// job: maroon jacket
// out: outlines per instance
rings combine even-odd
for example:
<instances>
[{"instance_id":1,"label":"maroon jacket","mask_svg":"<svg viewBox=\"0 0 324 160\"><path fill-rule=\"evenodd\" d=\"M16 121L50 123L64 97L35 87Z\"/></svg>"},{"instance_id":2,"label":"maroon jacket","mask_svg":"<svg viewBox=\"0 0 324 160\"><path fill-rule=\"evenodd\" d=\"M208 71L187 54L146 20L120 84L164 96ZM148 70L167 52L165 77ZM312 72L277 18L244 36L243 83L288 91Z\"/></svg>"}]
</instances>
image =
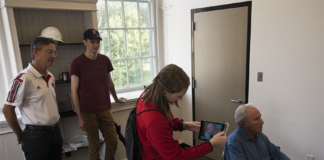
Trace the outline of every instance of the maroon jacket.
<instances>
[{"instance_id":1,"label":"maroon jacket","mask_svg":"<svg viewBox=\"0 0 324 160\"><path fill-rule=\"evenodd\" d=\"M174 118L171 112L170 113L172 119L170 122L160 111L148 111L136 116L136 125L138 134L142 144L143 150L141 157L144 160L152 159L157 160L193 160L203 156L208 153L212 151L212 147L209 141L206 141L195 146L188 148L183 148L179 147L179 142L173 138L173 131L178 131L179 129L178 125L181 120ZM146 106L144 106L144 102L140 96L137 106L137 113L149 109L157 109L150 100Z\"/></svg>"}]
</instances>

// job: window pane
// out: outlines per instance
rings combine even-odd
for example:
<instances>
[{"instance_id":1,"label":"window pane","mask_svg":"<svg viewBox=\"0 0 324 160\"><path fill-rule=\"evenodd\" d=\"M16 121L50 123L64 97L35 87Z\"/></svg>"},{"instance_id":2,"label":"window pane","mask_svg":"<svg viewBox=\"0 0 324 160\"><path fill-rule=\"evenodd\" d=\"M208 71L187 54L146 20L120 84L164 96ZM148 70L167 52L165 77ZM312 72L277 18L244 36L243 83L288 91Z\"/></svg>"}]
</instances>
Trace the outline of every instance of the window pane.
<instances>
[{"instance_id":1,"label":"window pane","mask_svg":"<svg viewBox=\"0 0 324 160\"><path fill-rule=\"evenodd\" d=\"M130 57L139 57L140 55L139 35L139 31L137 30L127 30L126 33L126 40L127 44L126 42L127 48L127 56Z\"/></svg>"},{"instance_id":2,"label":"window pane","mask_svg":"<svg viewBox=\"0 0 324 160\"><path fill-rule=\"evenodd\" d=\"M5 84L4 78L6 78L3 73L3 70L7 69L8 71L9 69L9 67L8 66L4 66L1 62L0 60L0 75L3 75L1 76L0 77L0 88L3 88L0 91L0 122L6 121L5 117L2 111L3 106L4 104L5 98L7 95L7 93L9 86L5 86L10 84ZM16 106L15 110L17 117L17 118L21 118L20 111L19 113L19 108L17 107ZM1 39L0 41L0 57L3 58L3 52L2 48L3 49L1 45Z\"/></svg>"},{"instance_id":3,"label":"window pane","mask_svg":"<svg viewBox=\"0 0 324 160\"><path fill-rule=\"evenodd\" d=\"M137 60L129 60L128 63L128 67L129 83L130 87L139 86L141 85L141 63L139 59L135 59Z\"/></svg>"},{"instance_id":4,"label":"window pane","mask_svg":"<svg viewBox=\"0 0 324 160\"><path fill-rule=\"evenodd\" d=\"M108 8L109 25L110 28L119 28L123 27L123 22L122 9L121 2L119 1L109 1L107 2Z\"/></svg>"},{"instance_id":5,"label":"window pane","mask_svg":"<svg viewBox=\"0 0 324 160\"><path fill-rule=\"evenodd\" d=\"M138 27L138 17L137 6L137 2L124 2L125 19L125 26L128 27L132 28L137 27Z\"/></svg>"},{"instance_id":6,"label":"window pane","mask_svg":"<svg viewBox=\"0 0 324 160\"><path fill-rule=\"evenodd\" d=\"M105 0L98 0L97 5L97 10L98 8L97 15L98 27L101 28L106 28L107 26L107 20L106 13Z\"/></svg>"},{"instance_id":7,"label":"window pane","mask_svg":"<svg viewBox=\"0 0 324 160\"><path fill-rule=\"evenodd\" d=\"M1 96L0 101L0 122L3 121L5 121L5 118L2 111L3 105L5 103L3 103L6 96L6 92L8 91L5 90L4 81L3 79L6 77L2 76L0 78L0 88L3 88L0 91L0 98ZM2 65L0 60L0 74L3 75L2 72ZM0 45L0 53L2 56L2 51L1 44ZM18 108L17 106L16 108Z\"/></svg>"},{"instance_id":8,"label":"window pane","mask_svg":"<svg viewBox=\"0 0 324 160\"><path fill-rule=\"evenodd\" d=\"M114 69L112 76L116 90L132 88L136 88L144 84L146 85L151 84L155 74L155 63L153 37L154 29L144 29L148 27L153 27L151 20L153 18L151 14L152 5L150 0L105 0L98 0L97 6L98 10L98 20L101 37L103 38L100 48L100 53L105 54L111 58ZM106 16L106 24L104 24L104 12L108 13ZM107 6L106 11L104 8Z\"/></svg>"},{"instance_id":9,"label":"window pane","mask_svg":"<svg viewBox=\"0 0 324 160\"><path fill-rule=\"evenodd\" d=\"M149 7L150 3L145 2L141 2L139 3L140 19L140 27L151 27L151 25L150 16L148 15L150 15L149 11L150 13Z\"/></svg>"},{"instance_id":10,"label":"window pane","mask_svg":"<svg viewBox=\"0 0 324 160\"><path fill-rule=\"evenodd\" d=\"M152 35L152 31L150 30L141 30L141 49L142 57L145 57L153 55L152 52L152 43L150 39L151 39Z\"/></svg>"},{"instance_id":11,"label":"window pane","mask_svg":"<svg viewBox=\"0 0 324 160\"><path fill-rule=\"evenodd\" d=\"M100 44L100 53L105 55L109 57L110 56L109 53L109 46L108 35L108 31L106 30L99 30L99 33L102 39L101 43Z\"/></svg>"},{"instance_id":12,"label":"window pane","mask_svg":"<svg viewBox=\"0 0 324 160\"><path fill-rule=\"evenodd\" d=\"M112 66L113 64L114 70L112 72L112 78L115 86L115 90L116 89L126 88L127 86L126 68L126 66L125 61L112 61Z\"/></svg>"},{"instance_id":13,"label":"window pane","mask_svg":"<svg viewBox=\"0 0 324 160\"><path fill-rule=\"evenodd\" d=\"M124 39L124 31L122 30L111 30L109 31L110 37L110 45L111 49L112 59L117 59L126 57L125 56Z\"/></svg>"},{"instance_id":14,"label":"window pane","mask_svg":"<svg viewBox=\"0 0 324 160\"><path fill-rule=\"evenodd\" d=\"M152 58L146 58L148 59L143 59L143 83L146 84L151 84L153 79L154 73L154 59Z\"/></svg>"}]
</instances>

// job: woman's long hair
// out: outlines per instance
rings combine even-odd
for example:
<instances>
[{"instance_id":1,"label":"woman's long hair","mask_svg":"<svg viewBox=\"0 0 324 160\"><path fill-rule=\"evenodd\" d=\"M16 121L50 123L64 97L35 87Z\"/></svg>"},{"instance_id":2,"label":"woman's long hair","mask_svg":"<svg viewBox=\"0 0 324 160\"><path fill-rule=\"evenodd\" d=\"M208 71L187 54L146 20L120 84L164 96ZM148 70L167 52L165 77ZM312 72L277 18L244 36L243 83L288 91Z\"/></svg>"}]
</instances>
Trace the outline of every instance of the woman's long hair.
<instances>
[{"instance_id":1,"label":"woman's long hair","mask_svg":"<svg viewBox=\"0 0 324 160\"><path fill-rule=\"evenodd\" d=\"M148 86L144 91L145 95L144 93L143 99L145 102L145 106L150 99L153 103L167 119L171 120L170 113L169 115L170 107L169 103L164 95L164 91L166 91L170 93L177 93L182 91L183 90L188 88L190 84L190 80L187 74L181 68L176 65L172 64L168 64L170 65L165 66L153 80L153 83ZM179 106L177 102L177 100L175 103L178 108Z\"/></svg>"}]
</instances>

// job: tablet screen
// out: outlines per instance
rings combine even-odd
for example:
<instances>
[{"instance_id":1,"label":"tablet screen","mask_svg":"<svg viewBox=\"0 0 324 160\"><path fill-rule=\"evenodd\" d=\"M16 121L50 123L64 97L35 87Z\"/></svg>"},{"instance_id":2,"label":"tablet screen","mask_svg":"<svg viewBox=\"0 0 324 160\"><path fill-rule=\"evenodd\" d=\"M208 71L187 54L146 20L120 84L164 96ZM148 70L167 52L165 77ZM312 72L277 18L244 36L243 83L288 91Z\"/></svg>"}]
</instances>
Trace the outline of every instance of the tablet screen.
<instances>
[{"instance_id":1,"label":"tablet screen","mask_svg":"<svg viewBox=\"0 0 324 160\"><path fill-rule=\"evenodd\" d=\"M199 134L199 139L204 140L209 140L215 135L220 132L224 130L225 126L225 124L221 123L213 122L202 120L201 122L201 126Z\"/></svg>"}]
</instances>

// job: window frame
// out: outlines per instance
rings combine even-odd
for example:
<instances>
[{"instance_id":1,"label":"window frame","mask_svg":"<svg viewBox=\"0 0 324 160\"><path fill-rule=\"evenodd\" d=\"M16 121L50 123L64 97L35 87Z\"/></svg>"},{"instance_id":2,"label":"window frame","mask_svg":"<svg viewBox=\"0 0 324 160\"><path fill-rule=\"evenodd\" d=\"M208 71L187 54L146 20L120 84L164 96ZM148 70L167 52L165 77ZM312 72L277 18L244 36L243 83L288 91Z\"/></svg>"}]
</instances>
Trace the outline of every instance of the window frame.
<instances>
[{"instance_id":1,"label":"window frame","mask_svg":"<svg viewBox=\"0 0 324 160\"><path fill-rule=\"evenodd\" d=\"M123 22L122 23L123 27L115 27L109 28L108 5L108 0L102 0L104 1L106 24L107 27L100 27L98 22L98 31L100 32L107 31L108 51L108 56L112 62L117 61L124 61L126 68L126 76L127 84L126 88L120 88L116 89L116 93L120 93L138 90L143 90L147 84L144 83L143 70L143 60L147 59L151 59L150 63L151 68L150 73L152 80L156 76L159 65L159 57L157 53L157 41L156 34L157 30L155 26L156 20L155 13L156 11L154 3L154 0L149 0L145 3L148 3L149 17L149 21L150 27L140 27L140 3L144 3L138 0L112 0L121 2L122 18ZM124 47L124 58L112 59L109 31L113 30L123 31ZM130 87L129 80L129 76L128 61L133 60L137 60L135 59L139 59L141 63L140 65L141 69L141 85L138 86ZM128 57L126 33L126 32L130 30L138 30L139 48L139 57ZM138 24L137 27L126 27L125 20L125 9L124 2L128 2L128 1L132 2L136 2L137 8L137 20ZM150 52L150 56L142 56L141 31L144 30L151 32L149 35ZM113 80L114 75L112 71L111 74Z\"/></svg>"},{"instance_id":2,"label":"window frame","mask_svg":"<svg viewBox=\"0 0 324 160\"><path fill-rule=\"evenodd\" d=\"M4 76L1 76L0 79L0 88L3 88L3 90L0 90L0 98L1 96L0 102L0 106L1 104L0 109L1 109L0 112L0 122L5 121L4 115L2 111L2 108L4 104L4 100L5 94L8 89L8 87L3 83L5 83L4 80ZM3 56L2 57L3 53L3 48L1 42L2 44L2 36L0 36L0 56L1 54L0 59L1 59L0 62L0 75L4 75L2 69L3 71Z\"/></svg>"},{"instance_id":3,"label":"window frame","mask_svg":"<svg viewBox=\"0 0 324 160\"><path fill-rule=\"evenodd\" d=\"M12 37L12 33L11 32L12 28L10 26L14 19L13 12L12 8L9 9L0 4L0 10L5 10L2 12L0 12L0 67L0 74L3 75L0 79L0 87L4 89L0 91L1 92L0 96L2 96L0 102L0 128L8 127L8 125L2 112L2 109L4 105L4 100L6 96L10 86L10 82L12 78L18 74L18 70L22 70L22 65L23 64L19 63L18 59L21 59L19 51L16 55L14 45L18 44L18 41L15 41L16 39ZM15 109L18 120L18 121L21 125L21 116L18 107L15 108Z\"/></svg>"}]
</instances>

